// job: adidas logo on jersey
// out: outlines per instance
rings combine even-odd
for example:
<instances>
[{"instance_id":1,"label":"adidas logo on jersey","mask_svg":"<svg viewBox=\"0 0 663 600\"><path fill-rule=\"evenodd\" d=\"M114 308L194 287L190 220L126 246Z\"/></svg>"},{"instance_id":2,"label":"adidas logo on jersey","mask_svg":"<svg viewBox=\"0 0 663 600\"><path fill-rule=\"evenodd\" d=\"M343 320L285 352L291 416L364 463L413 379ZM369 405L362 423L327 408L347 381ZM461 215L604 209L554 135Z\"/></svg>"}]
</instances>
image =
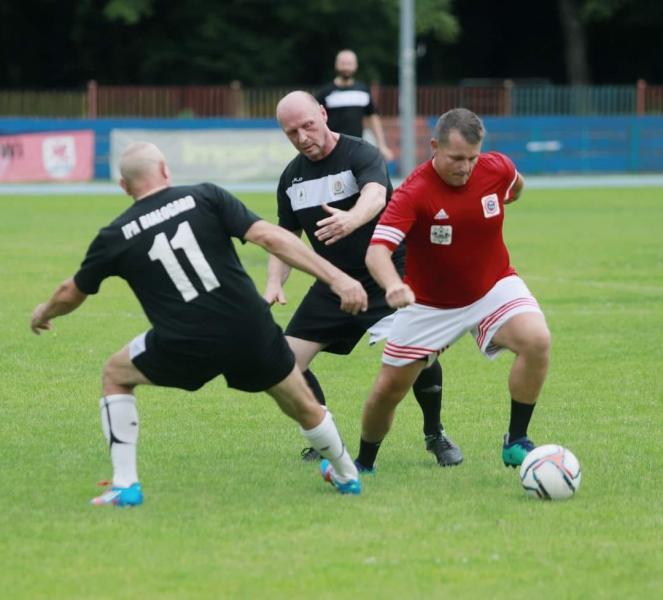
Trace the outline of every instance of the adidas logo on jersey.
<instances>
[{"instance_id":1,"label":"adidas logo on jersey","mask_svg":"<svg viewBox=\"0 0 663 600\"><path fill-rule=\"evenodd\" d=\"M434 219L439 220L444 219L448 219L449 217L445 210L442 207L434 217Z\"/></svg>"}]
</instances>

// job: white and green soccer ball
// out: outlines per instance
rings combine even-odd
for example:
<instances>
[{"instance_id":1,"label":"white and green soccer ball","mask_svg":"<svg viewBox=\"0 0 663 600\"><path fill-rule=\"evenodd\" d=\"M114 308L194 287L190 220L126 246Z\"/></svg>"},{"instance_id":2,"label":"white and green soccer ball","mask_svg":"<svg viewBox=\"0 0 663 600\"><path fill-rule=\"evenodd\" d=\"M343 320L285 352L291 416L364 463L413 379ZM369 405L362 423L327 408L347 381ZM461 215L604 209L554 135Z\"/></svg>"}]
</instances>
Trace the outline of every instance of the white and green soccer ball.
<instances>
[{"instance_id":1,"label":"white and green soccer ball","mask_svg":"<svg viewBox=\"0 0 663 600\"><path fill-rule=\"evenodd\" d=\"M548 444L537 447L526 455L520 469L520 479L523 487L528 495L545 500L560 500L569 498L575 494L581 484L581 469L578 459L571 451L561 446L553 444Z\"/></svg>"}]
</instances>

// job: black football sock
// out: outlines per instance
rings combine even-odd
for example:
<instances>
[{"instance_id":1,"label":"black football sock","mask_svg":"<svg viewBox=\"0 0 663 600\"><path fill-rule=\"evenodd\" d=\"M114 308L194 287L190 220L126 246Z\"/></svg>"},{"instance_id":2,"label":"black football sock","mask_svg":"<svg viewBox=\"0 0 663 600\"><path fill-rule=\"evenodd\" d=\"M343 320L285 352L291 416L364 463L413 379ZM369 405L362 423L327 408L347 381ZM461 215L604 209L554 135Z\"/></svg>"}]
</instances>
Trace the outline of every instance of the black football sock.
<instances>
[{"instance_id":1,"label":"black football sock","mask_svg":"<svg viewBox=\"0 0 663 600\"><path fill-rule=\"evenodd\" d=\"M442 390L442 369L439 362L435 361L432 365L421 372L413 385L413 391L416 399L421 408L424 420L423 427L424 436L435 435L443 428L441 420Z\"/></svg>"},{"instance_id":2,"label":"black football sock","mask_svg":"<svg viewBox=\"0 0 663 600\"><path fill-rule=\"evenodd\" d=\"M362 438L360 441L360 447L356 462L368 469L372 469L374 465L380 446L382 442L367 442Z\"/></svg>"},{"instance_id":3,"label":"black football sock","mask_svg":"<svg viewBox=\"0 0 663 600\"><path fill-rule=\"evenodd\" d=\"M316 399L321 406L326 406L326 401L324 393L316 377L309 368L302 373L306 381L313 393Z\"/></svg>"},{"instance_id":4,"label":"black football sock","mask_svg":"<svg viewBox=\"0 0 663 600\"><path fill-rule=\"evenodd\" d=\"M512 399L511 402L511 410L509 428L509 441L511 442L527 435L527 430L535 405L536 404L526 404L518 402Z\"/></svg>"}]
</instances>

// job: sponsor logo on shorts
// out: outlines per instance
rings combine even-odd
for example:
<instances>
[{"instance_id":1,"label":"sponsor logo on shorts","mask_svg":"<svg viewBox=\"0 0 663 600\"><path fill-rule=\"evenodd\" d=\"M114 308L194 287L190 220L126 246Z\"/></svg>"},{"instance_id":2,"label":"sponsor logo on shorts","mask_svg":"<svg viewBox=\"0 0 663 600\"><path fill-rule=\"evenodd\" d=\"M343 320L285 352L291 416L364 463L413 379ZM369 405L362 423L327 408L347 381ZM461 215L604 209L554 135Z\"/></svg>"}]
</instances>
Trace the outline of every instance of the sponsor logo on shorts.
<instances>
[{"instance_id":1,"label":"sponsor logo on shorts","mask_svg":"<svg viewBox=\"0 0 663 600\"><path fill-rule=\"evenodd\" d=\"M439 245L450 245L452 242L452 225L432 225L430 231L430 239L431 243Z\"/></svg>"},{"instance_id":2,"label":"sponsor logo on shorts","mask_svg":"<svg viewBox=\"0 0 663 600\"><path fill-rule=\"evenodd\" d=\"M498 198L497 194L493 193L493 194L488 195L481 198L481 202L483 207L484 217L489 218L494 217L500 214L500 207Z\"/></svg>"}]
</instances>

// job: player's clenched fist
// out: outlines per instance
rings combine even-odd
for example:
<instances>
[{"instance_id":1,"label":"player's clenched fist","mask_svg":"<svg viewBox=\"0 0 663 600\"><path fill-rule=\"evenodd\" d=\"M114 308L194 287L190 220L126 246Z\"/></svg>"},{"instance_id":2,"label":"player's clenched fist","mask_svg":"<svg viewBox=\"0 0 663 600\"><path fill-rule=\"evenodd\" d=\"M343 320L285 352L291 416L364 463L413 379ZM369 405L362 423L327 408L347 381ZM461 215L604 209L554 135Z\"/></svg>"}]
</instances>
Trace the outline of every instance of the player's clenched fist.
<instances>
[{"instance_id":1,"label":"player's clenched fist","mask_svg":"<svg viewBox=\"0 0 663 600\"><path fill-rule=\"evenodd\" d=\"M340 297L341 301L341 309L346 312L356 315L357 313L366 311L368 306L368 300L367 295L360 282L344 274L335 279L330 287L332 291Z\"/></svg>"},{"instance_id":2,"label":"player's clenched fist","mask_svg":"<svg viewBox=\"0 0 663 600\"><path fill-rule=\"evenodd\" d=\"M401 308L409 305L415 302L415 296L410 287L406 284L402 282L398 284L390 287L386 290L386 300L389 306L393 308Z\"/></svg>"}]
</instances>

